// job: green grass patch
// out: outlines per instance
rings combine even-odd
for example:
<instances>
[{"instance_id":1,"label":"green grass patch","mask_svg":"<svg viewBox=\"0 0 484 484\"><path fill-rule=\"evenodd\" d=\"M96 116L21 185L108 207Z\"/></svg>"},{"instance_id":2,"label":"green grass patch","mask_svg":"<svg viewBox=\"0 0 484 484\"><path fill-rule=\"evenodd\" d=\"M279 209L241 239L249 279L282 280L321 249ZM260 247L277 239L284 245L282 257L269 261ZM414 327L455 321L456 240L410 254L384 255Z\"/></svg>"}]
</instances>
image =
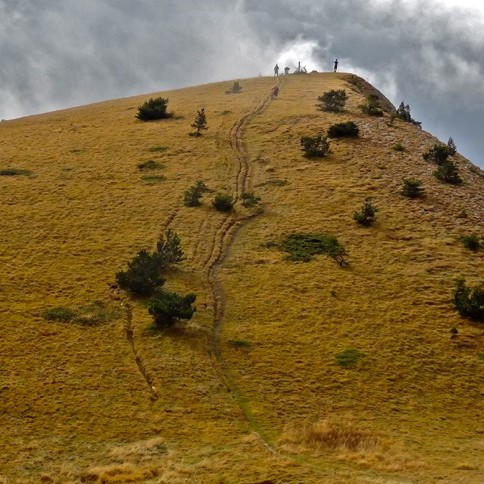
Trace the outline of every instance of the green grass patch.
<instances>
[{"instance_id":1,"label":"green grass patch","mask_svg":"<svg viewBox=\"0 0 484 484\"><path fill-rule=\"evenodd\" d=\"M65 307L56 307L46 310L42 313L42 317L46 320L67 323L74 323L89 326L95 326L112 320L119 319L122 315L122 310L119 308L107 306L103 301L96 301L89 305L81 307L77 309L73 309Z\"/></svg>"},{"instance_id":2,"label":"green grass patch","mask_svg":"<svg viewBox=\"0 0 484 484\"><path fill-rule=\"evenodd\" d=\"M360 359L361 359L366 355L355 348L350 348L336 354L336 358L337 364L344 368L352 368L356 367Z\"/></svg>"},{"instance_id":3,"label":"green grass patch","mask_svg":"<svg viewBox=\"0 0 484 484\"><path fill-rule=\"evenodd\" d=\"M143 171L141 172L162 169L164 168L164 164L155 160L150 160L137 164L137 166L138 170Z\"/></svg>"},{"instance_id":4,"label":"green grass patch","mask_svg":"<svg viewBox=\"0 0 484 484\"><path fill-rule=\"evenodd\" d=\"M9 169L0 169L0 176L30 176L32 172L30 170L11 168L7 168Z\"/></svg>"},{"instance_id":5,"label":"green grass patch","mask_svg":"<svg viewBox=\"0 0 484 484\"><path fill-rule=\"evenodd\" d=\"M321 233L291 233L283 241L278 244L279 249L288 254L288 260L306 262L312 260L317 255L326 254L333 258L343 265L346 252L344 248L340 243L335 236Z\"/></svg>"},{"instance_id":6,"label":"green grass patch","mask_svg":"<svg viewBox=\"0 0 484 484\"><path fill-rule=\"evenodd\" d=\"M165 146L155 146L148 148L148 151L154 153L159 153L167 151L169 148Z\"/></svg>"},{"instance_id":7,"label":"green grass patch","mask_svg":"<svg viewBox=\"0 0 484 484\"><path fill-rule=\"evenodd\" d=\"M141 177L141 179L142 181L148 184L153 184L160 183L166 180L166 177L163 175L145 175Z\"/></svg>"},{"instance_id":8,"label":"green grass patch","mask_svg":"<svg viewBox=\"0 0 484 484\"><path fill-rule=\"evenodd\" d=\"M289 184L288 180L284 179L273 179L259 184L255 186L258 187L269 186L273 186L280 187L285 186Z\"/></svg>"},{"instance_id":9,"label":"green grass patch","mask_svg":"<svg viewBox=\"0 0 484 484\"><path fill-rule=\"evenodd\" d=\"M244 339L232 339L228 341L229 344L236 348L248 348L253 346L253 344L251 341Z\"/></svg>"}]
</instances>

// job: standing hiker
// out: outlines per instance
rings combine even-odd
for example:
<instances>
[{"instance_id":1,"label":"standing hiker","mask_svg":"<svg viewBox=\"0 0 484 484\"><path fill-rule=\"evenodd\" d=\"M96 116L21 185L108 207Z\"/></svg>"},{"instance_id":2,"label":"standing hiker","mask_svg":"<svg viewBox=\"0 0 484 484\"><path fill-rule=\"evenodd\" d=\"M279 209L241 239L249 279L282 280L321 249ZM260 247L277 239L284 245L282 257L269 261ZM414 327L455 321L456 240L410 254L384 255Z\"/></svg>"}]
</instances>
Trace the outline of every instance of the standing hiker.
<instances>
[{"instance_id":1,"label":"standing hiker","mask_svg":"<svg viewBox=\"0 0 484 484\"><path fill-rule=\"evenodd\" d=\"M336 58L334 62L334 72L337 72L338 63L338 59Z\"/></svg>"},{"instance_id":2,"label":"standing hiker","mask_svg":"<svg viewBox=\"0 0 484 484\"><path fill-rule=\"evenodd\" d=\"M284 74L287 75L289 74L290 69L289 67L285 67L284 70Z\"/></svg>"},{"instance_id":3,"label":"standing hiker","mask_svg":"<svg viewBox=\"0 0 484 484\"><path fill-rule=\"evenodd\" d=\"M277 63L274 68L274 76L278 76L279 71L279 67Z\"/></svg>"}]
</instances>

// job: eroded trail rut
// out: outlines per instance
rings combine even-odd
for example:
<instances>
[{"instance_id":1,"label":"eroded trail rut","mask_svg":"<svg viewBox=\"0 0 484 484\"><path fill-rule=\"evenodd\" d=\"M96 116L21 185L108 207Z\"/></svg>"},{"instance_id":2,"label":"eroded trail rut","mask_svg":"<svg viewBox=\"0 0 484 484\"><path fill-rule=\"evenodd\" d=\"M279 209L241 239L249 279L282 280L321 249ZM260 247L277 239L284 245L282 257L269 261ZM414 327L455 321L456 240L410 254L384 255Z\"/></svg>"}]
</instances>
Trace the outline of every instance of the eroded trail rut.
<instances>
[{"instance_id":1,"label":"eroded trail rut","mask_svg":"<svg viewBox=\"0 0 484 484\"><path fill-rule=\"evenodd\" d=\"M210 227L210 221L208 217L201 224L194 252L190 262L194 265L202 268L202 283L212 305L213 317L213 325L208 348L215 372L226 388L237 402L240 393L230 373L222 354L220 343L220 335L225 312L225 299L223 290L218 277L218 270L225 259L239 229L250 220L257 216L261 212L256 211L245 216L235 213L228 213L214 226ZM254 109L240 117L231 128L229 135L229 141L236 167L236 172L233 182L233 200L238 201L243 193L249 191L250 185L250 157L244 139L245 130L253 118L262 113L269 105L271 101L271 95L267 94L257 105ZM125 309L127 313L125 328L127 339L131 347L137 366L149 389L152 399L157 399L159 395L137 349L131 321L132 317L131 308L128 304ZM246 408L237 403L253 431L268 450L275 454L275 450L270 444L254 427L253 419ZM178 210L174 210L162 226L162 233L174 223ZM204 245L210 249L201 254Z\"/></svg>"}]
</instances>

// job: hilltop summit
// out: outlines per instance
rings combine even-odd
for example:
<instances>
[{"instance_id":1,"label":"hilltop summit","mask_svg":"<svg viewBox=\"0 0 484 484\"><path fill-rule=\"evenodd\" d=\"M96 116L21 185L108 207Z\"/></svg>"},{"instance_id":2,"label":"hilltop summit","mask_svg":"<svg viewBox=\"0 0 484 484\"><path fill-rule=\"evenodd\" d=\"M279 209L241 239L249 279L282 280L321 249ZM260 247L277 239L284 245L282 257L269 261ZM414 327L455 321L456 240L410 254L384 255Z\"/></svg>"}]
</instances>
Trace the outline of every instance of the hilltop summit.
<instances>
[{"instance_id":1,"label":"hilltop summit","mask_svg":"<svg viewBox=\"0 0 484 484\"><path fill-rule=\"evenodd\" d=\"M228 95L234 80L121 99L5 122L0 125L1 244L0 309L2 316L0 387L0 477L17 482L414 482L482 482L483 323L462 318L452 302L456 279L462 276L471 288L484 281L483 250L469 250L462 242L467 235L482 241L484 214L483 172L457 153L450 156L463 183L450 184L435 177L439 164L422 156L440 141L413 124L392 117L395 107L375 88L357 76L340 72L238 80L240 92ZM118 289L114 278L140 250L154 251L157 239L170 228L179 236L185 259L164 273L165 289L182 294L196 293L196 311L190 320L162 331L155 329L145 301ZM300 138L324 136L332 125L350 122L358 128L358 136L328 138L330 152L321 158L304 157ZM138 106L156 96L168 99L169 119L145 122L136 119ZM343 111L318 111L318 98L331 90L345 90L347 98ZM378 210L373 224L361 227L353 218L368 199ZM184 193L201 180L207 187L197 207L184 205ZM419 180L424 195L412 198L402 195L403 179ZM203 107L207 124L202 136L189 136L194 118ZM212 204L216 194L230 195L234 208L220 212ZM372 117L361 109L372 95L382 115ZM271 87L279 85L278 98L271 99Z\"/></svg>"}]
</instances>

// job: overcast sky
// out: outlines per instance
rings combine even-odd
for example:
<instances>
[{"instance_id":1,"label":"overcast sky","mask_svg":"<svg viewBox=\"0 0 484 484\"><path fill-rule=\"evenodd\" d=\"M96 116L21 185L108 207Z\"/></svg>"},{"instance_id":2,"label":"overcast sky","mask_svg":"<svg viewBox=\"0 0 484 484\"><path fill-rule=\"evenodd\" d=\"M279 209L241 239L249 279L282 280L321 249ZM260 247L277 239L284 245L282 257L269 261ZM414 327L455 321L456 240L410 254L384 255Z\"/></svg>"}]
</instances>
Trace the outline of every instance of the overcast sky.
<instances>
[{"instance_id":1,"label":"overcast sky","mask_svg":"<svg viewBox=\"0 0 484 484\"><path fill-rule=\"evenodd\" d=\"M309 70L328 71L337 56L340 71L357 73L379 88L396 106L403 100L410 105L412 116L423 123L423 127L445 142L452 135L460 153L484 168L484 2L459 0L13 0L0 0L0 117L6 119L103 100L198 84L271 74L275 63L294 68L299 60Z\"/></svg>"}]
</instances>

